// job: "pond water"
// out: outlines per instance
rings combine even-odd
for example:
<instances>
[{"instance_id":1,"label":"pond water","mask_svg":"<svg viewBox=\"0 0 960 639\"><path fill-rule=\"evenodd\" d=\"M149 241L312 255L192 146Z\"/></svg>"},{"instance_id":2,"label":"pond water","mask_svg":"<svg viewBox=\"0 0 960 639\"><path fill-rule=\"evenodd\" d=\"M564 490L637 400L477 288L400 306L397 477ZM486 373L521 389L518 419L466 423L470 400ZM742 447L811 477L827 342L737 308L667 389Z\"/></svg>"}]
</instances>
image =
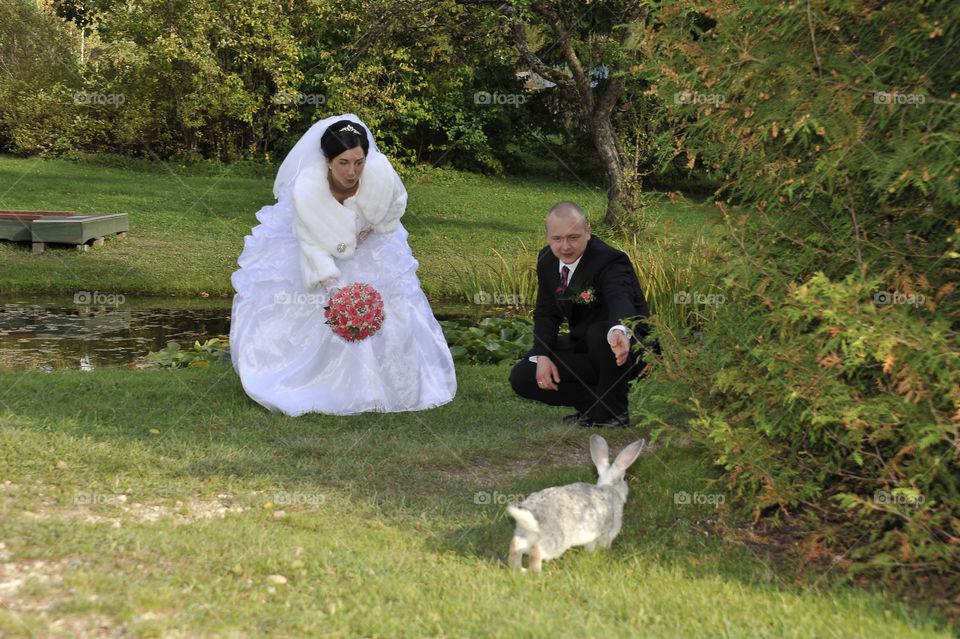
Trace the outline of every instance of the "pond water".
<instances>
[{"instance_id":1,"label":"pond water","mask_svg":"<svg viewBox=\"0 0 960 639\"><path fill-rule=\"evenodd\" d=\"M15 370L91 369L126 366L173 341L186 346L218 336L228 334L232 300L228 298L189 299L170 297L114 297L94 292L71 297L35 296L0 297L0 369ZM437 319L458 319L478 315L477 308L469 305L431 302Z\"/></svg>"}]
</instances>

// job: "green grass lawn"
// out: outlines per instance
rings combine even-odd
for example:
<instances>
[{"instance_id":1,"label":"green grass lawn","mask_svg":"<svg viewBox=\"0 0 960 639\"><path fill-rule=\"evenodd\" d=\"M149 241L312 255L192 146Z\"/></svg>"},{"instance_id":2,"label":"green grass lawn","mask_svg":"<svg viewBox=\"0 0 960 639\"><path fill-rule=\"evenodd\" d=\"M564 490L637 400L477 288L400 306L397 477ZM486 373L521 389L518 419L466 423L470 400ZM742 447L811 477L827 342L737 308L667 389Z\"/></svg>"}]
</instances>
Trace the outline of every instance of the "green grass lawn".
<instances>
[{"instance_id":1,"label":"green grass lawn","mask_svg":"<svg viewBox=\"0 0 960 639\"><path fill-rule=\"evenodd\" d=\"M69 210L85 213L128 213L131 230L127 240L108 239L104 246L84 252L56 247L38 255L31 254L29 245L0 242L0 294L35 292L72 295L77 290L111 291L125 294L232 295L230 277L260 207L273 203L271 169L195 168L162 163L145 163L136 170L55 160L24 159L0 155L0 209ZM421 265L419 273L425 291L433 299L456 297L462 291L457 273L466 264L496 264L495 250L510 258L525 249L534 254L543 244L542 226L545 213L555 202L567 199L580 203L594 220L602 220L606 201L602 190L577 182L504 179L446 171L404 172L410 200L403 222L410 233L410 244ZM652 204L650 214L661 221L661 231L683 237L703 227L711 207L689 203L672 204L663 197Z\"/></svg>"},{"instance_id":2,"label":"green grass lawn","mask_svg":"<svg viewBox=\"0 0 960 639\"><path fill-rule=\"evenodd\" d=\"M691 447L660 448L640 458L629 472L630 491L622 533L609 550L574 549L545 565L541 577L509 572L503 564L512 530L504 504L549 485L595 480L587 450L588 433L560 421L564 411L519 400L509 391L506 367L460 367L457 399L442 408L416 413L288 417L269 413L246 398L230 366L216 365L208 369L34 373L0 372L0 636L309 637L944 637L950 635L935 616L909 608L889 595L840 586L789 583L767 559L708 534L711 505L675 505L674 492L712 494L710 465ZM641 433L613 430L610 447L616 451Z\"/></svg>"}]
</instances>

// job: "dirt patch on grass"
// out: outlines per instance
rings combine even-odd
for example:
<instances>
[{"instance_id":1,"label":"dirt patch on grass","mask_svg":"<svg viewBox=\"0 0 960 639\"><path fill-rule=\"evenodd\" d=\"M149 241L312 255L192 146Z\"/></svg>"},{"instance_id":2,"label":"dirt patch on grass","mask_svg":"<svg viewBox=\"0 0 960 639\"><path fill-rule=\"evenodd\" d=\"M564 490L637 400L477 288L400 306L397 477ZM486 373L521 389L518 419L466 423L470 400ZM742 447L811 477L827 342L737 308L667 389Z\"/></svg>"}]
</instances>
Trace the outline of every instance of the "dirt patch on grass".
<instances>
[{"instance_id":1,"label":"dirt patch on grass","mask_svg":"<svg viewBox=\"0 0 960 639\"><path fill-rule=\"evenodd\" d=\"M235 497L230 494L221 494L212 499L191 498L170 503L148 503L132 500L129 495L79 492L74 495L71 505L65 507L50 499L43 499L30 509L21 511L21 516L32 519L76 518L88 523L108 523L115 527L121 527L124 521L151 522L164 520L177 524L188 524L223 518L232 513L243 513L252 507L235 504Z\"/></svg>"},{"instance_id":2,"label":"dirt patch on grass","mask_svg":"<svg viewBox=\"0 0 960 639\"><path fill-rule=\"evenodd\" d=\"M68 637L77 639L115 637L128 637L138 634L130 630L161 618L160 614L149 612L135 615L130 623L120 622L103 613L64 613L60 608L73 597L77 597L65 583L65 577L73 571L84 569L85 562L77 558L66 558L55 560L31 560L11 561L11 554L4 543L0 541L0 606L20 619L23 625L21 629L27 636ZM96 603L99 595L93 594L86 597L91 605Z\"/></svg>"},{"instance_id":3,"label":"dirt patch on grass","mask_svg":"<svg viewBox=\"0 0 960 639\"><path fill-rule=\"evenodd\" d=\"M545 468L577 468L594 469L590 455L588 439L584 437L584 442L560 441L543 450L525 457L507 456L498 459L484 458L474 458L465 465L451 465L435 467L437 472L447 479L466 482L478 486L496 486L508 484L516 479ZM634 439L620 437L616 439L605 434L613 456ZM659 447L649 444L641 451L641 456L651 454Z\"/></svg>"},{"instance_id":4,"label":"dirt patch on grass","mask_svg":"<svg viewBox=\"0 0 960 639\"><path fill-rule=\"evenodd\" d=\"M64 574L81 566L83 562L79 559L37 560L10 561L11 556L4 543L0 541L0 606L17 616L24 615L22 630L30 634L39 627L46 626L44 636L57 636L82 638L120 636L115 634L116 624L107 617L99 614L65 616L57 613L57 609L69 597L67 589L64 585Z\"/></svg>"}]
</instances>

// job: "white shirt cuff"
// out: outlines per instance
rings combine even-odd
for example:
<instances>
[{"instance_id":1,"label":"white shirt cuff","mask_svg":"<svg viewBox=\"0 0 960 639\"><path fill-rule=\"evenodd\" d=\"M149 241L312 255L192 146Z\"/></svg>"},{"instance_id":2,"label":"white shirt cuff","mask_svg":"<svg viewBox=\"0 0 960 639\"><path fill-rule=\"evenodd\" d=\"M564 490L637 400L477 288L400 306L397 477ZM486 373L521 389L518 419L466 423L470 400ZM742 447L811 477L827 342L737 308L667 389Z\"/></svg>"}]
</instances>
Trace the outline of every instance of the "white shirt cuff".
<instances>
[{"instance_id":1,"label":"white shirt cuff","mask_svg":"<svg viewBox=\"0 0 960 639\"><path fill-rule=\"evenodd\" d=\"M621 330L625 334L628 339L632 338L632 331L623 325L615 325L608 330L607 336L607 340L610 344L613 331L617 330Z\"/></svg>"}]
</instances>

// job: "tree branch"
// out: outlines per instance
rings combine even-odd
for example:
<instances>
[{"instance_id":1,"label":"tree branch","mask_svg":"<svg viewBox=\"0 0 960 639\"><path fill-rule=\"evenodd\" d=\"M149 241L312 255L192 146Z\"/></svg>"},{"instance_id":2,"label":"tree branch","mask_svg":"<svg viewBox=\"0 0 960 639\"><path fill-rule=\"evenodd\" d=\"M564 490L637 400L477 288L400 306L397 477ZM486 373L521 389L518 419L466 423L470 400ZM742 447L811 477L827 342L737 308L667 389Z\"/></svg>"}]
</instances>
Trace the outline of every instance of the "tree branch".
<instances>
[{"instance_id":1,"label":"tree branch","mask_svg":"<svg viewBox=\"0 0 960 639\"><path fill-rule=\"evenodd\" d=\"M539 1L532 5L548 20L555 33L573 77L573 83L580 97L580 101L586 115L588 116L593 113L595 105L589 79L583 68L579 58L573 48L570 35L558 13L547 2Z\"/></svg>"},{"instance_id":2,"label":"tree branch","mask_svg":"<svg viewBox=\"0 0 960 639\"><path fill-rule=\"evenodd\" d=\"M814 55L816 60L818 71L819 79L822 80L823 76L821 61L818 52L815 37L814 29L809 0L806 1L806 11L811 41Z\"/></svg>"},{"instance_id":3,"label":"tree branch","mask_svg":"<svg viewBox=\"0 0 960 639\"><path fill-rule=\"evenodd\" d=\"M856 259L857 264L862 264L862 256L860 244L860 231L855 209L852 191L848 191L849 203L847 207L851 214L854 230L855 241L857 260Z\"/></svg>"},{"instance_id":4,"label":"tree branch","mask_svg":"<svg viewBox=\"0 0 960 639\"><path fill-rule=\"evenodd\" d=\"M509 26L516 48L523 59L531 68L533 72L561 86L569 88L575 88L571 78L547 65L533 52L527 41L525 24L518 19L512 19Z\"/></svg>"}]
</instances>

